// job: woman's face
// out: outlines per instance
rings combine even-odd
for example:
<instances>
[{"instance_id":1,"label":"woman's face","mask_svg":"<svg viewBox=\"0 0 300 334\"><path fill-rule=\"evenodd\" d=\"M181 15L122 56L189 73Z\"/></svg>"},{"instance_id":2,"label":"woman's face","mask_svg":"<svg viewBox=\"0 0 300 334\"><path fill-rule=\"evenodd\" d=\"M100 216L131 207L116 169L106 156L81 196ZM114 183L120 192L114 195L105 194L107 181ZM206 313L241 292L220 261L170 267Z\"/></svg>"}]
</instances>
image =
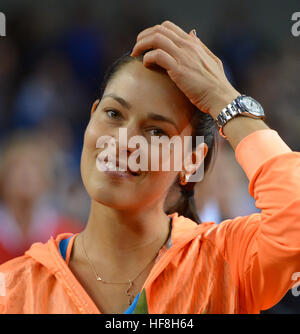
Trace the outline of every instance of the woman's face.
<instances>
[{"instance_id":1,"label":"woman's face","mask_svg":"<svg viewBox=\"0 0 300 334\"><path fill-rule=\"evenodd\" d=\"M174 136L180 136L183 144L183 136L191 136L192 130L190 123L194 111L189 101L166 74L146 68L137 60L123 66L109 82L104 92L102 99L96 109L92 112L90 121L85 132L83 150L81 160L81 172L84 185L91 199L108 206L120 209L130 209L143 208L159 203L163 204L166 194L179 172L172 167L174 151L173 145L169 146L171 170L167 171L161 169L162 150L159 151L159 170L151 170L151 161L158 158L151 154L151 148L158 145L151 143L151 137L164 135L170 138ZM116 156L118 160L120 152L127 158L140 147L130 148L120 146L119 137L119 129L127 130L127 143L135 136L142 136L148 144L146 153L143 147L143 151L148 158L147 164L148 170L142 171L140 175L134 176L130 173L126 173L126 177L115 177L111 173L100 170L97 158L108 146L99 147L99 137L108 136L114 138L116 145ZM141 163L138 158L136 163Z\"/></svg>"}]
</instances>

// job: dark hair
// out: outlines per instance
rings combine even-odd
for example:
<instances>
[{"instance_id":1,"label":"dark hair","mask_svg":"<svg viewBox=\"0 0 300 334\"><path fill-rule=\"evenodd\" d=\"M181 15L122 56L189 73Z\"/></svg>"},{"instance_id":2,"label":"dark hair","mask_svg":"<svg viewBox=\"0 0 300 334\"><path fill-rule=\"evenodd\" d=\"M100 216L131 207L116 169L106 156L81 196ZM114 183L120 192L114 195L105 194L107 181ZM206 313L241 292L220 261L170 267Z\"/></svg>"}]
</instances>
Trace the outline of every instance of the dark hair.
<instances>
[{"instance_id":1,"label":"dark hair","mask_svg":"<svg viewBox=\"0 0 300 334\"><path fill-rule=\"evenodd\" d=\"M212 157L217 148L218 141L216 140L217 132L213 118L209 114L202 112L196 106L191 103L192 106L195 112L191 124L193 129L192 134L192 149L196 149L196 136L203 136L208 149L208 151L204 160L204 176L211 165ZM188 192L183 192L177 202L169 208L165 210L167 215L176 212L180 215L182 215L200 224L201 220L198 215L195 203L194 196L189 196ZM134 58L130 56L130 51L124 54L109 66L104 75L100 90L100 96L102 97L105 89L108 83L123 66L134 61L143 61L144 54L150 50L147 50L139 56ZM179 174L174 183L182 190L187 190L185 191L193 190L197 182L188 182L185 186L179 185ZM155 66L153 67L166 73L166 71L160 67Z\"/></svg>"}]
</instances>

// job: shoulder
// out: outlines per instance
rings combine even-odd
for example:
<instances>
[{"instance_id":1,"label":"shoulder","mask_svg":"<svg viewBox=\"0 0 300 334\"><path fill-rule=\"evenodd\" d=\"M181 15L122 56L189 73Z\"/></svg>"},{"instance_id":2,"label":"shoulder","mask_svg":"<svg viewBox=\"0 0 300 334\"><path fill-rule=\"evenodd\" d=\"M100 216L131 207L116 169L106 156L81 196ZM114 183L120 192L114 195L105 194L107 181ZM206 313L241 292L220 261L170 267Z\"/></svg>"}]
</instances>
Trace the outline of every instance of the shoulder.
<instances>
[{"instance_id":1,"label":"shoulder","mask_svg":"<svg viewBox=\"0 0 300 334\"><path fill-rule=\"evenodd\" d=\"M27 287L29 282L32 281L32 277L35 272L36 274L38 270L37 267L38 265L36 261L27 255L24 255L10 260L0 265L0 312L4 313L4 309L6 309L6 313L18 313L18 308L21 307L22 301L24 301L26 293L28 293Z\"/></svg>"},{"instance_id":2,"label":"shoulder","mask_svg":"<svg viewBox=\"0 0 300 334\"><path fill-rule=\"evenodd\" d=\"M203 236L204 238L208 239L213 240L217 238L225 238L232 234L243 233L247 234L253 232L259 228L258 222L261 220L261 213L254 213L247 216L238 216L232 219L227 219L222 221L221 223L217 224L208 225Z\"/></svg>"},{"instance_id":3,"label":"shoulder","mask_svg":"<svg viewBox=\"0 0 300 334\"><path fill-rule=\"evenodd\" d=\"M4 263L0 265L0 273L10 277L12 277L16 275L19 275L28 271L37 264L36 261L29 256L25 254L25 255L17 257L5 262Z\"/></svg>"},{"instance_id":4,"label":"shoulder","mask_svg":"<svg viewBox=\"0 0 300 334\"><path fill-rule=\"evenodd\" d=\"M172 245L183 246L189 244L193 240L200 240L203 236L208 230L217 226L216 222L205 222L198 224L194 221L184 216L180 215L176 212L171 215L173 219L172 220L172 231L171 235L172 241Z\"/></svg>"},{"instance_id":5,"label":"shoulder","mask_svg":"<svg viewBox=\"0 0 300 334\"><path fill-rule=\"evenodd\" d=\"M30 248L23 256L17 257L0 265L0 313L30 313L35 310L36 305L32 304L32 300L38 300L46 298L50 288L54 283L54 276L57 269L56 267L55 256L51 253L58 252L57 245L62 238L70 235L69 233L60 235L55 239L51 238L47 243L35 243Z\"/></svg>"},{"instance_id":6,"label":"shoulder","mask_svg":"<svg viewBox=\"0 0 300 334\"><path fill-rule=\"evenodd\" d=\"M209 243L213 247L219 250L223 254L226 248L233 246L242 242L248 243L259 231L261 217L261 213L254 213L247 216L238 216L232 219L228 219L224 220L220 223L212 222L205 222L198 224L183 216L176 216L177 227L176 227L173 239L177 242L182 243L186 246L192 242L193 244L198 243L201 247Z\"/></svg>"}]
</instances>

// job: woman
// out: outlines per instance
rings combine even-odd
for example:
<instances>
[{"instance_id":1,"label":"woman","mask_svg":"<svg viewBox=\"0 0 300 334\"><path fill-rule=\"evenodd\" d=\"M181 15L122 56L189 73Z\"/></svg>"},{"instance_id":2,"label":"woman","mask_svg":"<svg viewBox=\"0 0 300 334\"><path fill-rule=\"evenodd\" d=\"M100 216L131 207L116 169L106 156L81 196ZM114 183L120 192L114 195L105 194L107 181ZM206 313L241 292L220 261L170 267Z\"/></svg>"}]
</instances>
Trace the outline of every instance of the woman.
<instances>
[{"instance_id":1,"label":"woman","mask_svg":"<svg viewBox=\"0 0 300 334\"><path fill-rule=\"evenodd\" d=\"M189 182L203 164L206 172L213 152L215 128L214 123L221 110L241 95L227 80L220 60L198 39L193 31L188 34L171 22L168 21L139 33L132 55L123 56L110 70L104 81L101 100L95 102L85 134L81 164L82 180L91 198L90 216L85 230L79 234L63 234L45 244L35 244L24 255L1 266L2 292L0 303L3 313L208 313L256 313L277 303L294 283L292 274L300 270L299 206L300 198L300 157L298 152L292 152L275 131L270 129L262 120L241 116L232 118L221 130L235 151L236 157L249 179L249 191L262 211L249 216L226 220L218 225L212 222L201 223L196 214L193 196L194 182ZM120 128L127 129L128 139L141 134L151 146L153 136L204 136L204 144L198 145L189 156L195 164L186 166L180 171L170 171L106 172L97 165L99 154L104 151L97 146L99 136L117 137ZM176 204L165 212L164 201L175 182L181 190L181 196ZM134 149L117 144L117 150L130 157Z\"/></svg>"}]
</instances>

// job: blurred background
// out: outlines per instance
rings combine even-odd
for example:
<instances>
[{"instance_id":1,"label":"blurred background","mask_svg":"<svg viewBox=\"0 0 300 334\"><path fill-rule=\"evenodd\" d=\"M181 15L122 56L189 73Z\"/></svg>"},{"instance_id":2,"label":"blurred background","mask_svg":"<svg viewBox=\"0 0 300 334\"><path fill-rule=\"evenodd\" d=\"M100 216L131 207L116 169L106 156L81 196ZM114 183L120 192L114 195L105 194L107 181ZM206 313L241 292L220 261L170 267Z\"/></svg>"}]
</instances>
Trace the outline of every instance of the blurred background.
<instances>
[{"instance_id":1,"label":"blurred background","mask_svg":"<svg viewBox=\"0 0 300 334\"><path fill-rule=\"evenodd\" d=\"M99 95L100 84L105 70L110 63L133 47L138 33L149 26L161 23L168 18L188 32L195 27L199 38L223 61L227 77L237 90L258 100L265 108L267 125L276 130L284 141L294 150L300 151L300 38L292 35L292 13L300 11L299 0L279 1L253 1L213 0L132 1L118 0L108 2L99 0L72 1L68 0L46 0L42 1L24 0L1 0L0 9L6 16L6 37L0 37L0 263L22 254L33 242L42 241L63 232L80 232L87 222L90 202L80 178L80 159L84 131L89 119L91 105ZM197 206L201 220L219 222L226 219L258 212L254 200L248 193L248 179L235 159L234 152L227 142L219 137L219 150L213 167L196 189ZM264 313L300 313L300 301L289 292L279 304Z\"/></svg>"}]
</instances>

